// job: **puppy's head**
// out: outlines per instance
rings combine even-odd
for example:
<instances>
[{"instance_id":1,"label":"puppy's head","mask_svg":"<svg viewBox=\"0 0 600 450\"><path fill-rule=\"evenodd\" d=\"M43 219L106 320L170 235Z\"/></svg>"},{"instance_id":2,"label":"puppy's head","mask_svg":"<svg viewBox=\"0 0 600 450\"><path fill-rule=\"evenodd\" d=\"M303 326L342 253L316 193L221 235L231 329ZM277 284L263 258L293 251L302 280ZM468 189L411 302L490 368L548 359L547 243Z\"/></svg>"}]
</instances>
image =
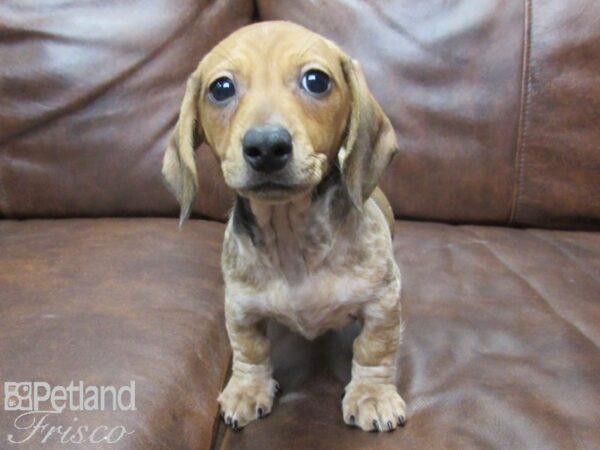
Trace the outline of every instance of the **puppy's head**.
<instances>
[{"instance_id":1,"label":"puppy's head","mask_svg":"<svg viewBox=\"0 0 600 450\"><path fill-rule=\"evenodd\" d=\"M205 56L189 79L176 128L163 160L163 173L181 204L181 221L188 217L197 187L197 176L193 150L204 140L209 144L219 161L226 183L244 197L269 203L285 202L308 193L317 186L332 164L340 163L343 181L353 202L359 209L372 192L379 178L397 147L395 135L390 122L370 93L360 67L330 41L300 26L285 22L264 22L243 28L232 34Z\"/></svg>"}]
</instances>

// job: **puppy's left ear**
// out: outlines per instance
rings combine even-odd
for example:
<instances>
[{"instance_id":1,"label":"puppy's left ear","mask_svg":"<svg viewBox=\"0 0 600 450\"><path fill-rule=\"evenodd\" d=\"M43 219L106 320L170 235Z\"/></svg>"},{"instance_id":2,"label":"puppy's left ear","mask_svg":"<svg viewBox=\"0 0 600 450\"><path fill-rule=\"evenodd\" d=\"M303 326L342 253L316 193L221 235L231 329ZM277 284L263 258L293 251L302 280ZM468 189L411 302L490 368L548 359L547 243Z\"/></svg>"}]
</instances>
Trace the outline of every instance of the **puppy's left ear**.
<instances>
[{"instance_id":1,"label":"puppy's left ear","mask_svg":"<svg viewBox=\"0 0 600 450\"><path fill-rule=\"evenodd\" d=\"M342 67L349 89L351 101L351 109L344 148L346 153L342 163L342 175L351 201L361 211L363 203L370 197L377 185L382 174L394 155L398 150L396 136L390 121L367 87L366 80L358 62L344 55L342 59Z\"/></svg>"},{"instance_id":2,"label":"puppy's left ear","mask_svg":"<svg viewBox=\"0 0 600 450\"><path fill-rule=\"evenodd\" d=\"M179 117L163 159L162 174L176 197L181 207L180 216L180 226L189 217L196 192L198 188L197 172L194 157L194 151L201 141L198 98L200 93L200 80L198 75L194 72L187 81L186 90L180 110Z\"/></svg>"}]
</instances>

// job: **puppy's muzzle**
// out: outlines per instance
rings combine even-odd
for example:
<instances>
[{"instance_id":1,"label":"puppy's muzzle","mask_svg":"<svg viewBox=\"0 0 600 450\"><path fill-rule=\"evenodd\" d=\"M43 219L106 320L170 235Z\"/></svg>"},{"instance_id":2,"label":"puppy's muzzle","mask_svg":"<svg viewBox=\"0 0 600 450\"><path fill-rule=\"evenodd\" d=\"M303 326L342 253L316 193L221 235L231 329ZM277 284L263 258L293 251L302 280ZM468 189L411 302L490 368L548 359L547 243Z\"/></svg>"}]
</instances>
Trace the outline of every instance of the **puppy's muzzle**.
<instances>
[{"instance_id":1,"label":"puppy's muzzle","mask_svg":"<svg viewBox=\"0 0 600 450\"><path fill-rule=\"evenodd\" d=\"M290 133L285 129L279 126L267 125L268 126L254 127L248 130L244 136L242 143L243 145L243 155L245 160L254 170L264 173L271 173L283 169L291 158L293 145Z\"/></svg>"}]
</instances>

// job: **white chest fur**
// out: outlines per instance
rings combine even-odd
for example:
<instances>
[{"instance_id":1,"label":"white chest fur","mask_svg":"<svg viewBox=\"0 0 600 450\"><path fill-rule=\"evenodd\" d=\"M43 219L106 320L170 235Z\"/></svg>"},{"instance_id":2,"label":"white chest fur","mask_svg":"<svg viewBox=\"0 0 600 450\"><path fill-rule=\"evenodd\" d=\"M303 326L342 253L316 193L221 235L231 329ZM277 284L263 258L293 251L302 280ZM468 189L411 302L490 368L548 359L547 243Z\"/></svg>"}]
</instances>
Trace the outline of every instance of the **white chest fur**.
<instances>
[{"instance_id":1,"label":"white chest fur","mask_svg":"<svg viewBox=\"0 0 600 450\"><path fill-rule=\"evenodd\" d=\"M291 285L285 279L279 278L273 280L258 294L249 293L242 290L237 292L236 300L241 308L245 309L247 313L273 318L308 338L312 339L328 329L335 329L340 328L356 317L362 303L368 301L372 286L367 281L346 276L340 276L325 270L321 270L304 278L301 282Z\"/></svg>"}]
</instances>

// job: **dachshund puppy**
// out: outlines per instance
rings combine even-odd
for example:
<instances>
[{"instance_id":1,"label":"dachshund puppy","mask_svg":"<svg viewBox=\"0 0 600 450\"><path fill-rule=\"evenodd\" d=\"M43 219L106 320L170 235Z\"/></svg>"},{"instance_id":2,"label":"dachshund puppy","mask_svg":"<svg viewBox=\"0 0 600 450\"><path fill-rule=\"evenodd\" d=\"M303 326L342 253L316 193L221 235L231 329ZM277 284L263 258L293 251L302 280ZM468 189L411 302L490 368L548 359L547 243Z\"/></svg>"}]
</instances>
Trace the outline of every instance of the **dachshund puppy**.
<instances>
[{"instance_id":1,"label":"dachshund puppy","mask_svg":"<svg viewBox=\"0 0 600 450\"><path fill-rule=\"evenodd\" d=\"M401 335L400 302L400 274L393 255L391 235L392 214L390 206L376 184L398 147L392 125L369 91L359 65L328 40L300 26L285 22L262 22L242 28L218 44L201 62L189 79L174 134L164 156L163 174L181 205L181 224L189 215L198 184L194 150L202 140L208 143L219 161L226 184L237 192L237 199L226 228L222 257L225 286L226 326L233 351L232 376L218 399L225 422L236 429L270 413L278 386L273 377L264 320L273 318L311 340L328 329L337 329L356 319L362 322L362 331L353 344L352 377L342 401L343 421L364 430L390 431L405 423L405 404L396 389L396 358Z\"/></svg>"}]
</instances>

